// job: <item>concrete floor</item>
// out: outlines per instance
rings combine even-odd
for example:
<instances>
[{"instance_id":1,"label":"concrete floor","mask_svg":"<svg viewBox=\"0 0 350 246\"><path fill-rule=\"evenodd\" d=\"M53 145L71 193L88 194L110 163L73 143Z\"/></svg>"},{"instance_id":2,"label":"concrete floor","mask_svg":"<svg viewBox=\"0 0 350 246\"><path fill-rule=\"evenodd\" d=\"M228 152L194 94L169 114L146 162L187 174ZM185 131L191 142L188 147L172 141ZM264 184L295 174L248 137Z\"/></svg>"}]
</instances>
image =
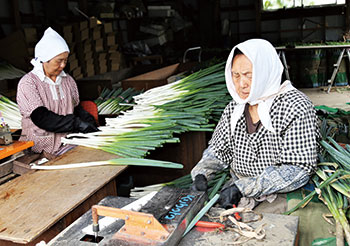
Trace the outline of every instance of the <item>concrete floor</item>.
<instances>
[{"instance_id":1,"label":"concrete floor","mask_svg":"<svg viewBox=\"0 0 350 246\"><path fill-rule=\"evenodd\" d=\"M346 110L350 110L350 105L345 104L350 101L350 88L346 87L335 87L329 92L331 93L326 93L327 89L321 88L300 88L299 90L306 94L308 96L315 106L321 105L325 105L331 107L340 108Z\"/></svg>"}]
</instances>

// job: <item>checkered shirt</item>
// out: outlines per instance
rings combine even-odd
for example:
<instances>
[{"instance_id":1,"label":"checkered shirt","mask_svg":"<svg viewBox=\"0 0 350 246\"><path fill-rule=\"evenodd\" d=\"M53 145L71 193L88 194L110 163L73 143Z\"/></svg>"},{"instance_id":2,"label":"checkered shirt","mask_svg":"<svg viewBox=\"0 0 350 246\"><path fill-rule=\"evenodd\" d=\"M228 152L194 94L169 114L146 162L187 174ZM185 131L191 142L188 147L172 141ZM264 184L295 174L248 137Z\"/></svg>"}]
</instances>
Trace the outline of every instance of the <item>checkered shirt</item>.
<instances>
[{"instance_id":1,"label":"checkered shirt","mask_svg":"<svg viewBox=\"0 0 350 246\"><path fill-rule=\"evenodd\" d=\"M239 119L233 134L231 133L230 120L236 103L232 100L226 107L209 143L210 147L217 158L224 163L230 164L233 172L238 175L244 177L253 177L261 174L268 166L285 164L298 166L310 174L313 172L317 164L317 156L319 133L317 118L314 108L310 100L301 92L297 90L293 90L276 97L270 110L271 121L276 133L269 132L264 126L259 128L257 132L250 134L247 133L244 113Z\"/></svg>"}]
</instances>

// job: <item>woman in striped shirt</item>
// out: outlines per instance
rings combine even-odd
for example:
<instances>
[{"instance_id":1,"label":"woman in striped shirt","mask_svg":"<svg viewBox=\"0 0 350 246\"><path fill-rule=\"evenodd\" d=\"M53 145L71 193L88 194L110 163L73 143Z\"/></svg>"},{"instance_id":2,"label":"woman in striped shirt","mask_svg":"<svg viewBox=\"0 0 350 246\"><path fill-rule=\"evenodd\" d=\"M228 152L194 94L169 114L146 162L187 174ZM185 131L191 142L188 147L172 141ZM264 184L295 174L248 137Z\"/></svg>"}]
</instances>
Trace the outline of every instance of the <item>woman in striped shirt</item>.
<instances>
[{"instance_id":1,"label":"woman in striped shirt","mask_svg":"<svg viewBox=\"0 0 350 246\"><path fill-rule=\"evenodd\" d=\"M65 148L61 143L61 137L65 137L70 132L90 132L97 131L96 123L93 117L79 106L79 95L76 83L72 77L63 71L66 65L69 53L69 48L65 41L57 32L50 28L48 28L41 39L36 45L35 50L35 57L31 62L34 67L32 71L22 77L18 85L17 94L17 101L22 117L22 135L20 140L27 141L34 141L34 145L31 150L38 153L46 152L50 154L57 155L62 154Z\"/></svg>"}]
</instances>

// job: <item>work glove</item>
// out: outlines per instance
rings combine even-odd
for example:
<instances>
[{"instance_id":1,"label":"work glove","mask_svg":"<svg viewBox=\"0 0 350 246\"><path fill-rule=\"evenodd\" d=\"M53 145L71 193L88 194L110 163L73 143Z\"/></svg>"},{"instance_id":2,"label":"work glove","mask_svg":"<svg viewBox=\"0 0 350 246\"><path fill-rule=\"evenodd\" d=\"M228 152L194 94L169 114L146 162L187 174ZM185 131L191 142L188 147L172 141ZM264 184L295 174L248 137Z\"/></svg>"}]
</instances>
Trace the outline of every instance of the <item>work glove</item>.
<instances>
[{"instance_id":1,"label":"work glove","mask_svg":"<svg viewBox=\"0 0 350 246\"><path fill-rule=\"evenodd\" d=\"M232 186L229 186L220 191L219 203L222 208L228 209L233 207L233 204L237 206L239 202L242 197L242 194L238 188L234 183Z\"/></svg>"},{"instance_id":2,"label":"work glove","mask_svg":"<svg viewBox=\"0 0 350 246\"><path fill-rule=\"evenodd\" d=\"M195 191L207 191L208 187L208 185L206 177L202 174L197 174L199 175L195 176L195 179L192 185L191 189Z\"/></svg>"},{"instance_id":3,"label":"work glove","mask_svg":"<svg viewBox=\"0 0 350 246\"><path fill-rule=\"evenodd\" d=\"M84 121L81 120L77 117L75 121L75 128L78 132L87 133L99 131L99 130L94 124Z\"/></svg>"}]
</instances>

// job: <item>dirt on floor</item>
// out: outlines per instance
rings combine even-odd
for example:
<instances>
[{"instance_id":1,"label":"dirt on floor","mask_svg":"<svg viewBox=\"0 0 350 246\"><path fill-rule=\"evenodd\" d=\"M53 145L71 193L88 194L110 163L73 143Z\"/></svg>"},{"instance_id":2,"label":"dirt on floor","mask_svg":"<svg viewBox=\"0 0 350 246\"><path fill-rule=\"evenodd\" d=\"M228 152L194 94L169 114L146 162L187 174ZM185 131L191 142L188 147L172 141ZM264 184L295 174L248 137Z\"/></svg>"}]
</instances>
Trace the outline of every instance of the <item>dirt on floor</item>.
<instances>
[{"instance_id":1,"label":"dirt on floor","mask_svg":"<svg viewBox=\"0 0 350 246\"><path fill-rule=\"evenodd\" d=\"M308 96L315 106L321 105L325 105L331 107L340 108L346 110L350 110L350 105L345 104L350 102L350 88L346 87L333 87L329 93L327 93L327 88L300 88L299 90L306 94Z\"/></svg>"}]
</instances>

